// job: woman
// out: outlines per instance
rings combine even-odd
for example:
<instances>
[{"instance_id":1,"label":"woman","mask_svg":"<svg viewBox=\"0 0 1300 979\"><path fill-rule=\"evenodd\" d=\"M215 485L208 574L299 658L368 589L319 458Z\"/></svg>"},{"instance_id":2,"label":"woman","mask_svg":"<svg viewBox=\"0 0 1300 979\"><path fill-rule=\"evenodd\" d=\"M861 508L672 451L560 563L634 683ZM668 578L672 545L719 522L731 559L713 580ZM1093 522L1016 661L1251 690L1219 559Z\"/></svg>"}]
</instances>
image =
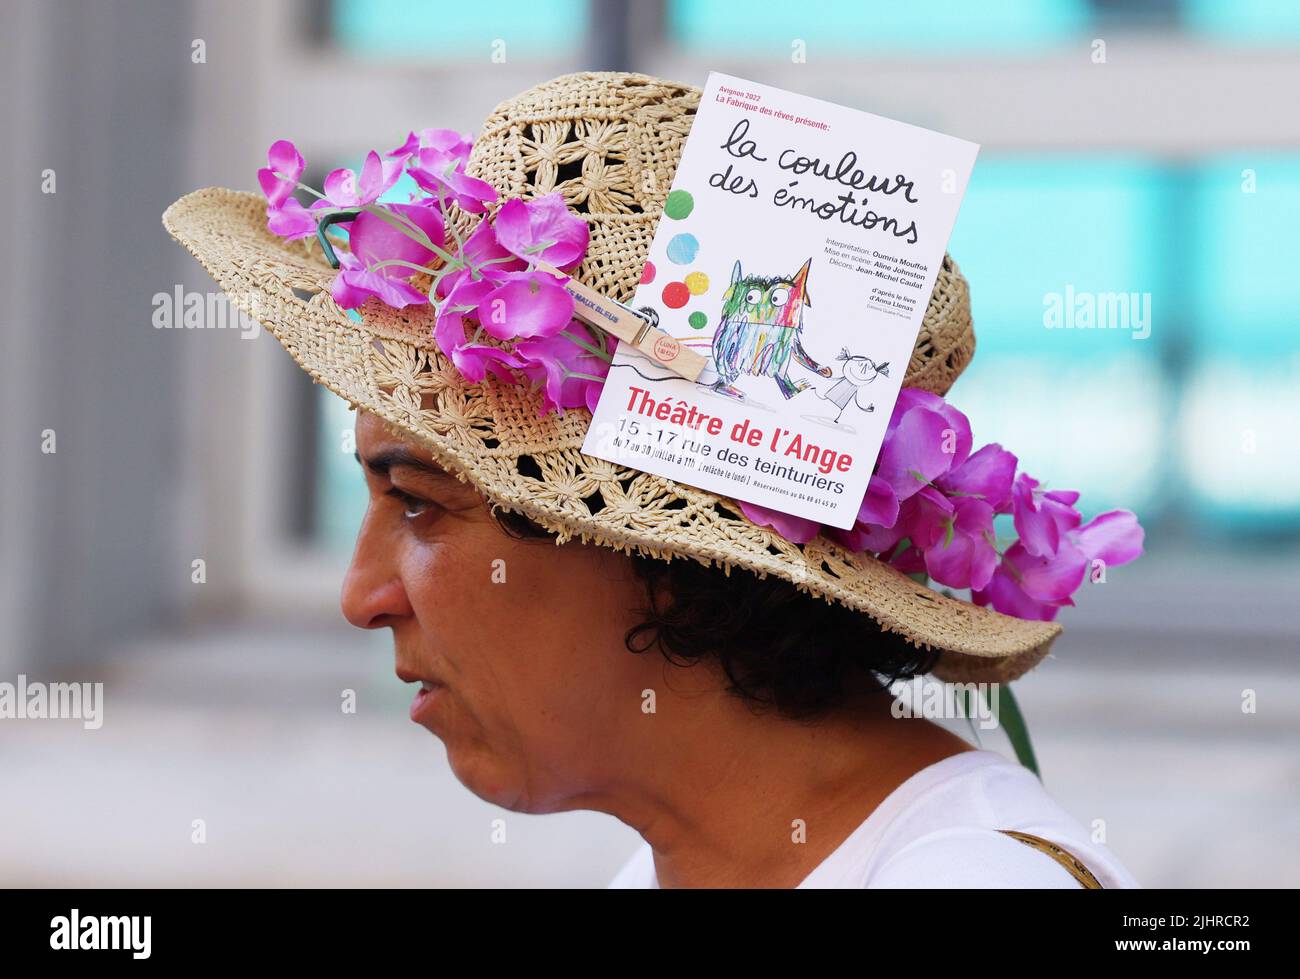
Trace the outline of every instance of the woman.
<instances>
[{"instance_id":1,"label":"woman","mask_svg":"<svg viewBox=\"0 0 1300 979\"><path fill-rule=\"evenodd\" d=\"M282 181L297 182L302 160L277 143L262 183L268 199L212 189L188 195L163 215L166 226L314 377L358 407L356 451L371 495L343 592L343 613L357 627L392 629L398 678L417 685L410 716L444 742L456 777L483 799L519 812L599 809L636 828L646 842L613 882L622 887L1135 886L1125 869L1047 796L1033 774L922 719L895 716L889 683L932 671L948 679L1007 682L1039 662L1060 630L1054 623L999 614L934 592L841 536L794 534L762 511L581 454L591 392L570 390L549 371L532 388L511 379L532 369L525 344L499 349L467 342L457 288L391 273L380 281L365 253L371 240L357 211L338 277L311 241L317 222L288 203ZM438 130L415 136L389 158L431 162L425 177L468 212L497 194L541 203L556 188L584 226L579 279L621 301L631 297L699 96L698 90L638 75L590 74L558 78L501 105L488 119L472 153ZM974 349L964 282L947 259L906 381L913 411L949 411L939 400ZM513 261L499 209L496 229L470 218L442 244L486 231L503 262ZM1016 504L1030 521L1052 519L1053 506L1032 493ZM377 159L359 181L337 183L365 210L357 189L389 172ZM1089 527L1067 521L1060 532L1086 549ZM443 230L422 211L414 218L431 238ZM539 211L548 227L575 217ZM438 316L419 297L433 294Z\"/></svg>"}]
</instances>

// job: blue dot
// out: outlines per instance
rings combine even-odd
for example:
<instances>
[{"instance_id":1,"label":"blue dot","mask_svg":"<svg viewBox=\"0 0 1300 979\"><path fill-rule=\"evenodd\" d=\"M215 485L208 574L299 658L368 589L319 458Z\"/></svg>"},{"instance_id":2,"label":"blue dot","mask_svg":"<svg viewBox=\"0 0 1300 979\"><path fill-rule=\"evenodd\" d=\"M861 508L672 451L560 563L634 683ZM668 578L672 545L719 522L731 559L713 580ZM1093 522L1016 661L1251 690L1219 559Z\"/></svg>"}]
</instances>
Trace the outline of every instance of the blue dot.
<instances>
[{"instance_id":1,"label":"blue dot","mask_svg":"<svg viewBox=\"0 0 1300 979\"><path fill-rule=\"evenodd\" d=\"M670 261L679 265L686 265L694 262L700 244L693 234L683 233L674 236L670 241L667 248L667 255Z\"/></svg>"}]
</instances>

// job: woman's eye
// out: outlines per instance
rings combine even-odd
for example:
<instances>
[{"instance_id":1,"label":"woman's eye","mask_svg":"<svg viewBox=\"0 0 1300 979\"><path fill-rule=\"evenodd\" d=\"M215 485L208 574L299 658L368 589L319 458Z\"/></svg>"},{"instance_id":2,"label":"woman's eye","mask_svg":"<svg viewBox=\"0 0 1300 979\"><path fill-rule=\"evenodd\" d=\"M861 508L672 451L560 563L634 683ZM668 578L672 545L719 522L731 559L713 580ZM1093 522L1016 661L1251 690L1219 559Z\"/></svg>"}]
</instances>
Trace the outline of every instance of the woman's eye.
<instances>
[{"instance_id":1,"label":"woman's eye","mask_svg":"<svg viewBox=\"0 0 1300 979\"><path fill-rule=\"evenodd\" d=\"M435 505L432 502L412 495L394 487L387 491L388 495L398 500L404 506L404 516L408 519L414 519L422 515Z\"/></svg>"},{"instance_id":2,"label":"woman's eye","mask_svg":"<svg viewBox=\"0 0 1300 979\"><path fill-rule=\"evenodd\" d=\"M746 293L745 300L746 304L751 305L757 305L761 299L761 294L759 290L755 289L751 289Z\"/></svg>"},{"instance_id":3,"label":"woman's eye","mask_svg":"<svg viewBox=\"0 0 1300 979\"><path fill-rule=\"evenodd\" d=\"M781 287L773 290L769 298L771 303L775 307L782 307L787 303L790 293L789 289Z\"/></svg>"}]
</instances>

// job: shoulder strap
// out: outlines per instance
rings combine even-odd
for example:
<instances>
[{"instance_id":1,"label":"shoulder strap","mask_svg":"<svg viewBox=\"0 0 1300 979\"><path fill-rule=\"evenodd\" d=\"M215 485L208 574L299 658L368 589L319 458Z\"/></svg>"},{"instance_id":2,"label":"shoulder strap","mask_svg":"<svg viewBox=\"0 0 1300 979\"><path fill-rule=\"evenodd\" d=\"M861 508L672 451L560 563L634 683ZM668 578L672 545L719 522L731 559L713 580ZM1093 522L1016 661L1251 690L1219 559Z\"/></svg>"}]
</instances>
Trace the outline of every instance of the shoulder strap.
<instances>
[{"instance_id":1,"label":"shoulder strap","mask_svg":"<svg viewBox=\"0 0 1300 979\"><path fill-rule=\"evenodd\" d=\"M1103 889L1099 881L1077 857L1058 845L1035 835L1016 831L1002 830L1001 832L1021 842L1050 856L1078 881L1086 889Z\"/></svg>"}]
</instances>

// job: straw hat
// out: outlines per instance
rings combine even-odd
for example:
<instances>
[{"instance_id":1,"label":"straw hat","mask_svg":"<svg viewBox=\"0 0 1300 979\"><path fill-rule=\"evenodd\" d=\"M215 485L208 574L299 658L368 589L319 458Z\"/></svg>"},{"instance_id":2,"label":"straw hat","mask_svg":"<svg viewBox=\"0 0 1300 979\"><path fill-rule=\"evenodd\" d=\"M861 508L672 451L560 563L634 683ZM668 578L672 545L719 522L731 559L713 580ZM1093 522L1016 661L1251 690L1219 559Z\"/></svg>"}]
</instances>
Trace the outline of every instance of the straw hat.
<instances>
[{"instance_id":1,"label":"straw hat","mask_svg":"<svg viewBox=\"0 0 1300 979\"><path fill-rule=\"evenodd\" d=\"M864 612L886 628L941 653L934 673L948 680L1010 682L1043 659L1061 626L1016 618L942 595L868 555L849 552L821 536L800 546L749 520L731 499L591 457L579 451L591 416L584 408L540 416L538 403L523 384L467 383L433 343L431 307L396 309L371 301L359 323L334 304L328 289L335 275L314 241L287 241L266 230L266 201L259 195L211 187L180 198L162 215L165 228L194 255L236 305L262 323L313 378L355 406L379 415L428 447L434 457L504 509L521 512L565 541L572 538L667 560L677 557L784 578L800 589ZM590 245L577 277L620 302L632 299L700 97L700 89L639 74L581 73L553 79L501 104L487 119L474 144L467 171L491 183L504 199L558 192L590 226ZM971 359L974 345L967 285L955 262L945 255L903 383L943 395Z\"/></svg>"}]
</instances>

